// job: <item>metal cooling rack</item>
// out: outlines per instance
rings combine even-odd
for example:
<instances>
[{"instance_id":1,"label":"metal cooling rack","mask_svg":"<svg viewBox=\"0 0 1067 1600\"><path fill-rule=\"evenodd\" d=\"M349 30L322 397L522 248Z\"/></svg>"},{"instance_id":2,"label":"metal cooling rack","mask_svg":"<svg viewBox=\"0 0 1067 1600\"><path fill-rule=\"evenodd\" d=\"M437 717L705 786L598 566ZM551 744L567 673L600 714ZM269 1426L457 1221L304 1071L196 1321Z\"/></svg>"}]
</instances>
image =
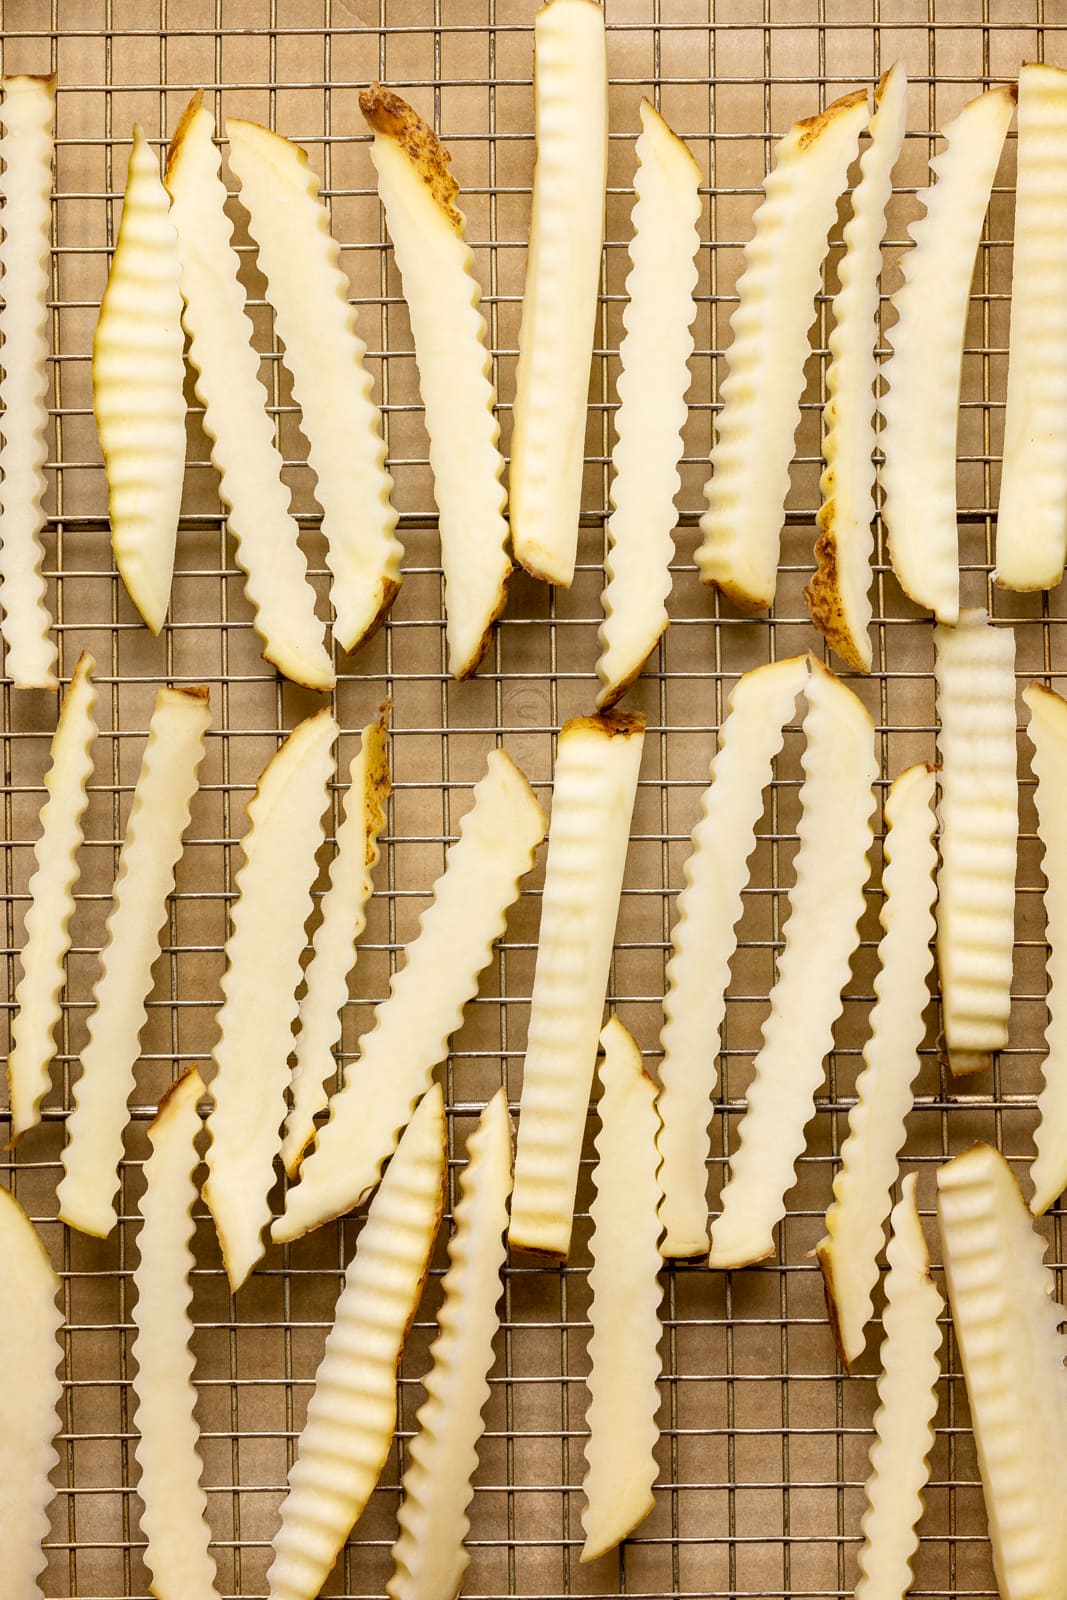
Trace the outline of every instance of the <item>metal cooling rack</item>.
<instances>
[{"instance_id":1,"label":"metal cooling rack","mask_svg":"<svg viewBox=\"0 0 1067 1600\"><path fill-rule=\"evenodd\" d=\"M261 119L306 145L326 186L385 411L408 579L388 625L340 677L334 699L346 768L356 731L391 697L395 801L342 1045L347 1060L414 925L489 747L501 740L539 786L550 778L553 735L566 716L592 707L611 431L639 94L651 94L708 174L691 405L681 494L672 626L629 701L650 723L610 998L654 1063L671 910L726 694L743 669L817 644L800 595L811 560L826 347L826 300L820 302L784 543L778 603L771 620L742 621L700 587L692 563L717 376L741 255L774 135L900 58L913 81L908 138L890 218L885 285L891 291L936 131L971 94L1036 57L1067 63L1067 30L1044 0L607 0L613 132L602 304L593 379L580 559L573 590L553 595L520 575L488 660L474 683L453 685L444 672L440 563L409 329L375 194L355 89L379 77L412 98L450 144L470 220L508 442L532 161L531 0L0 0L4 70L59 73L53 269L53 430L47 567L65 675L85 647L97 656L102 720L56 1073L43 1125L2 1162L62 1269L66 1318L63 1419L45 1595L146 1597L131 1445L128 1285L147 1121L164 1087L185 1063L209 1059L236 842L257 768L314 697L276 680L258 658L195 413L171 623L156 642L140 624L110 565L104 481L90 415L89 348L118 215L133 120L164 143L192 89L203 86L213 111ZM878 902L873 892L827 1085L791 1198L778 1264L734 1275L665 1270L660 1472L656 1510L620 1555L579 1567L590 1175L584 1164L573 1259L559 1271L512 1264L472 1518L470 1595L821 1596L852 1592L876 1369L872 1356L846 1381L835 1362L813 1261L871 999ZM53 1219L64 1111L81 1045L114 867L156 682L208 683L215 723L151 1002L115 1236L105 1244L66 1234ZM356 1222L346 1221L267 1259L249 1287L230 1299L206 1213L198 1226L194 1309L205 1478L223 1595L262 1596L277 1505ZM1020 678L1067 673L1064 597L993 595L988 584L1005 380L1014 148L1009 140L982 245L968 333L960 443L965 598L1017 623ZM1023 822L1013 1044L978 1090L946 1081L937 1062L934 1006L906 1154L929 1216L935 1162L979 1136L1026 1160L1044 1021L1044 935L1026 741L1022 737ZM714 1199L741 1104L774 961L795 839L797 748L789 737L768 799L729 1000L711 1166ZM522 897L445 1071L453 1172L475 1111L502 1080L516 1105L537 922L537 877ZM937 1436L914 1594L981 1596L995 1593L963 1388L947 1328ZM932 629L905 601L878 557L874 674L854 686L876 715L884 778L933 753ZM4 966L12 994L54 702L2 686ZM383 1595L400 1477L436 1306L433 1280L403 1360L398 1443L328 1594ZM323 607L326 575L297 418L249 247L244 268L280 442ZM1060 1212L1047 1221L1054 1262L1064 1263Z\"/></svg>"}]
</instances>

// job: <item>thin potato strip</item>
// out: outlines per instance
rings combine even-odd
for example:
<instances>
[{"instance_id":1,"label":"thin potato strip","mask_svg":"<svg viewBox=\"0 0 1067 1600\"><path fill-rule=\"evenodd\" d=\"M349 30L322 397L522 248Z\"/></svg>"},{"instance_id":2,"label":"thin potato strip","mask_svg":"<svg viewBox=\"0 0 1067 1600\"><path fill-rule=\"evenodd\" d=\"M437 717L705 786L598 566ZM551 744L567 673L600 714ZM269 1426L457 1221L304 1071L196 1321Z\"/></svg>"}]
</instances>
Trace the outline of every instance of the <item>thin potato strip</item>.
<instances>
[{"instance_id":1,"label":"thin potato strip","mask_svg":"<svg viewBox=\"0 0 1067 1600\"><path fill-rule=\"evenodd\" d=\"M863 1538L855 1600L904 1600L912 1584L912 1560L918 1544L917 1527L923 1511L923 1492L929 1477L928 1457L934 1443L933 1418L936 1412L941 1334L937 1321L943 1309L942 1297L929 1276L929 1258L916 1203L916 1176L912 1173L903 1180L901 1198L892 1211L881 1356L882 1370L877 1382L879 1405L874 1418L875 1439L870 1450L870 1471L865 1490L867 1505L861 1524Z\"/></svg>"},{"instance_id":2,"label":"thin potato strip","mask_svg":"<svg viewBox=\"0 0 1067 1600\"><path fill-rule=\"evenodd\" d=\"M820 484L822 497L815 550L817 569L804 595L813 621L845 663L857 671L869 672L872 666L870 585L873 544L876 356L875 343L881 280L881 241L892 188L892 171L901 150L906 128L907 77L899 63L884 76L875 93L875 111L869 127L870 141L860 161L860 180L852 194L852 210L843 235L845 249L839 265L826 377L827 398L823 415L825 465Z\"/></svg>"},{"instance_id":3,"label":"thin potato strip","mask_svg":"<svg viewBox=\"0 0 1067 1600\"><path fill-rule=\"evenodd\" d=\"M268 1573L269 1600L314 1600L352 1527L373 1490L388 1455L396 1418L397 1367L425 1278L443 1205L446 1151L444 1105L439 1085L432 1086L416 1110L371 1204L342 1289L315 1382L274 1541L274 1558Z\"/></svg>"},{"instance_id":4,"label":"thin potato strip","mask_svg":"<svg viewBox=\"0 0 1067 1600\"><path fill-rule=\"evenodd\" d=\"M935 925L933 910L937 856L933 840L935 776L931 768L921 764L903 771L895 780L886 799L880 970L874 982L875 999L846 1138L834 1182L834 1199L826 1214L826 1235L816 1248L835 1336L847 1368L864 1350L886 1219L912 1097L912 1085L918 1071Z\"/></svg>"},{"instance_id":5,"label":"thin potato strip","mask_svg":"<svg viewBox=\"0 0 1067 1600\"><path fill-rule=\"evenodd\" d=\"M593 1561L628 1537L653 1508L656 1461L660 1326L658 1313L660 1301L658 1231L657 1133L656 1086L644 1071L640 1052L628 1031L613 1017L601 1033L604 1056L599 1069L603 1090L598 1107L601 1127L596 1139L595 1196L590 1208L592 1221L590 1284L589 1400L582 1524L586 1537L580 1560Z\"/></svg>"},{"instance_id":6,"label":"thin potato strip","mask_svg":"<svg viewBox=\"0 0 1067 1600\"><path fill-rule=\"evenodd\" d=\"M327 787L333 769L332 746L339 732L333 718L325 708L298 725L263 769L248 809L248 829L242 842L244 861L236 877L237 898L232 908L215 1050L214 1107L207 1123L211 1136L203 1195L214 1217L231 1287L238 1289L262 1254L262 1233L270 1217L269 1197L284 1116L306 924L311 914L317 853L323 842Z\"/></svg>"},{"instance_id":7,"label":"thin potato strip","mask_svg":"<svg viewBox=\"0 0 1067 1600\"><path fill-rule=\"evenodd\" d=\"M210 1554L205 1494L200 1485L199 1431L195 1417L194 1362L190 1347L194 1224L191 1209L198 1192L194 1175L199 1159L194 1142L202 1127L197 1105L204 1092L198 1070L190 1068L163 1099L148 1133L151 1153L144 1166L146 1188L140 1204L139 1262L132 1275L137 1295L132 1318L136 1332L131 1349L137 1364L132 1386L136 1402L133 1420L139 1436L134 1448L140 1472L138 1491L144 1507L140 1523L146 1539L145 1561L157 1600L214 1600L216 1564Z\"/></svg>"},{"instance_id":8,"label":"thin potato strip","mask_svg":"<svg viewBox=\"0 0 1067 1600\"><path fill-rule=\"evenodd\" d=\"M1033 767L1036 778L1037 833L1044 850L1043 869L1046 880L1044 901L1047 919L1048 971L1046 1055L1043 1067L1044 1083L1037 1100L1039 1119L1033 1134L1036 1152L1030 1174L1035 1189L1030 1210L1041 1216L1067 1188L1067 1025L1064 1009L1067 992L1067 837L1063 824L1063 807L1067 789L1067 701L1039 683L1030 683L1022 693L1030 715L1028 733L1034 748Z\"/></svg>"},{"instance_id":9,"label":"thin potato strip","mask_svg":"<svg viewBox=\"0 0 1067 1600\"><path fill-rule=\"evenodd\" d=\"M115 1199L129 1096L134 1086L134 1072L168 900L173 888L211 715L206 689L162 688L158 691L119 860L85 1048L82 1054L82 1072L75 1085L61 1160L65 1172L58 1186L59 1216L69 1226L106 1238L116 1222Z\"/></svg>"},{"instance_id":10,"label":"thin potato strip","mask_svg":"<svg viewBox=\"0 0 1067 1600\"><path fill-rule=\"evenodd\" d=\"M390 781L386 723L381 719L363 728L359 752L352 759L336 851L330 863L328 887L322 901L322 916L313 936L312 958L306 972L306 989L299 1007L299 1025L291 1084L292 1100L280 1153L288 1175L293 1176L315 1131L315 1117L328 1103L327 1079L335 1067L333 1048L340 1036L340 1015L348 996L349 975L356 962L356 944L366 923L366 905L373 889L372 874L379 860L378 836L385 823Z\"/></svg>"},{"instance_id":11,"label":"thin potato strip","mask_svg":"<svg viewBox=\"0 0 1067 1600\"><path fill-rule=\"evenodd\" d=\"M98 694L92 680L93 656L82 653L64 699L51 749L51 763L43 781L48 798L40 814L41 833L34 847L36 869L29 883L30 904L25 917L25 939L20 958L23 973L15 992L16 1011L11 1026L11 1048L8 1061L12 1143L40 1120L40 1104L48 1086L50 1065L54 1054L54 1031L61 1012L59 997L65 981L64 962L70 946L69 924L75 907L73 890L79 874L78 852L83 836L81 820L87 803L87 785L93 766L92 750L97 731L94 713Z\"/></svg>"},{"instance_id":12,"label":"thin potato strip","mask_svg":"<svg viewBox=\"0 0 1067 1600\"><path fill-rule=\"evenodd\" d=\"M386 1589L392 1600L455 1600L471 1557L463 1544L470 1525L467 1511L473 1492L472 1478L478 1463L477 1445L483 1430L482 1412L491 1394L487 1377L493 1362L493 1342L497 1329L508 1199L512 1181L512 1136L506 1091L501 1088L485 1108L468 1144L468 1160L460 1179L460 1198L456 1207L437 1336L430 1350L432 1364L423 1382L427 1397L415 1416L418 1430L409 1445L398 1518L400 1533L393 1549L394 1570Z\"/></svg>"},{"instance_id":13,"label":"thin potato strip","mask_svg":"<svg viewBox=\"0 0 1067 1600\"><path fill-rule=\"evenodd\" d=\"M329 1118L301 1165L299 1185L288 1190L285 1214L272 1225L275 1241L289 1241L358 1204L372 1190L419 1098L427 1091L435 1066L446 1057L449 1042L505 927L506 915L545 831L545 817L523 775L502 749L490 751L486 773L475 787L472 806L460 822L459 837L447 850L445 866L402 965L393 977L388 997L377 1007L372 1025L360 1042L360 1057L346 1072L343 1086L331 1100Z\"/></svg>"},{"instance_id":14,"label":"thin potato strip","mask_svg":"<svg viewBox=\"0 0 1067 1600\"><path fill-rule=\"evenodd\" d=\"M1053 1300L1054 1277L1043 1261L1045 1241L1036 1233L1014 1177L1002 1156L988 1145L978 1144L937 1170L938 1212L949 1301L965 1378L985 1498L997 1583L1002 1600L1039 1600L1067 1593L1067 1523L1062 1514L1062 1487L1067 1469L1067 1376L1061 1307Z\"/></svg>"},{"instance_id":15,"label":"thin potato strip","mask_svg":"<svg viewBox=\"0 0 1067 1600\"><path fill-rule=\"evenodd\" d=\"M1067 390L1062 377L1067 360L1067 71L1044 64L1027 63L1019 71L1017 171L1008 368L1001 485L997 519L995 581L1002 587L1014 590L1049 589L1060 582L1067 553Z\"/></svg>"},{"instance_id":16,"label":"thin potato strip","mask_svg":"<svg viewBox=\"0 0 1067 1600\"><path fill-rule=\"evenodd\" d=\"M940 762L940 868L938 880L937 947L945 1047L953 1073L970 1073L991 1065L993 1053L1007 1044L1013 955L1018 809L1014 664L1015 642L1012 627L990 627L984 611L964 611L956 628L941 626L935 630L937 700Z\"/></svg>"},{"instance_id":17,"label":"thin potato strip","mask_svg":"<svg viewBox=\"0 0 1067 1600\"><path fill-rule=\"evenodd\" d=\"M669 622L665 602L671 587L669 564L674 551L675 497L680 486L681 433L685 422L695 300L701 172L692 156L646 99L641 104L642 131L636 142L637 163L627 307L624 311L611 497L600 644L598 709L614 706L638 676L648 656Z\"/></svg>"},{"instance_id":18,"label":"thin potato strip","mask_svg":"<svg viewBox=\"0 0 1067 1600\"><path fill-rule=\"evenodd\" d=\"M604 14L596 0L550 0L536 12L534 23L535 162L532 207L513 417L510 478L511 526L515 559L536 577L566 587L573 581L584 462L588 388L596 319L603 239L608 147L607 72Z\"/></svg>"},{"instance_id":19,"label":"thin potato strip","mask_svg":"<svg viewBox=\"0 0 1067 1600\"><path fill-rule=\"evenodd\" d=\"M379 86L360 93L360 106L375 135L371 153L410 316L439 517L449 671L458 679L473 674L489 646L493 623L505 606L511 562L507 552L506 494L501 482L503 467L485 323L479 309L480 291L473 269L473 254L464 237L465 219L457 204L459 188L449 169L450 156L431 129L404 100Z\"/></svg>"},{"instance_id":20,"label":"thin potato strip","mask_svg":"<svg viewBox=\"0 0 1067 1600\"><path fill-rule=\"evenodd\" d=\"M666 1232L659 1248L665 1258L697 1259L708 1252L707 1162L710 1151L709 1125L716 1078L716 1055L745 884L766 788L786 725L810 674L807 656L769 664L743 675L732 690L692 842L671 936L672 952L667 965L658 1108L662 1124L659 1139L660 1222Z\"/></svg>"},{"instance_id":21,"label":"thin potato strip","mask_svg":"<svg viewBox=\"0 0 1067 1600\"><path fill-rule=\"evenodd\" d=\"M19 76L2 79L3 101L0 110L0 199L3 231L0 240L0 340L3 350L0 389L0 625L6 648L5 669L16 687L57 688L55 647L42 572L48 417L48 304L51 288L51 208L55 79Z\"/></svg>"},{"instance_id":22,"label":"thin potato strip","mask_svg":"<svg viewBox=\"0 0 1067 1600\"><path fill-rule=\"evenodd\" d=\"M4 1314L0 1319L0 1357L5 1383L4 1424L0 1432L0 1484L4 1485L0 1529L3 1535L4 1589L15 1600L39 1600L41 1591L37 1580L46 1563L41 1544L49 1529L47 1510L54 1493L48 1477L60 1458L52 1442L58 1428L57 1408L63 1389L55 1371L63 1353L59 1335L64 1320L55 1301L61 1285L38 1235L22 1208L7 1189L0 1189L0 1266L5 1277Z\"/></svg>"},{"instance_id":23,"label":"thin potato strip","mask_svg":"<svg viewBox=\"0 0 1067 1600\"><path fill-rule=\"evenodd\" d=\"M558 738L549 841L523 1079L509 1241L513 1248L539 1251L565 1260L569 1249L579 1162L601 1027L644 736L644 718L610 713L567 721Z\"/></svg>"},{"instance_id":24,"label":"thin potato strip","mask_svg":"<svg viewBox=\"0 0 1067 1600\"><path fill-rule=\"evenodd\" d=\"M971 101L944 130L946 147L930 164L937 182L920 195L926 214L910 228L915 247L903 259L904 281L893 300L898 319L886 337L892 351L883 371L888 391L882 396L883 516L892 566L906 594L945 623L955 624L960 611L956 484L956 441L963 349L972 271L995 173L1014 106L1014 87L993 89Z\"/></svg>"},{"instance_id":25,"label":"thin potato strip","mask_svg":"<svg viewBox=\"0 0 1067 1600\"><path fill-rule=\"evenodd\" d=\"M178 239L156 157L139 126L135 126L118 238L94 336L92 362L93 404L107 478L112 546L118 570L137 609L154 635L162 628L169 604L186 457L186 421L184 344Z\"/></svg>"},{"instance_id":26,"label":"thin potato strip","mask_svg":"<svg viewBox=\"0 0 1067 1600\"><path fill-rule=\"evenodd\" d=\"M868 92L858 91L840 98L817 116L798 121L777 144L737 286L739 302L733 314L715 433L697 563L703 583L716 584L739 609L753 612L771 606L775 595L780 536L809 345L808 335L830 228L868 115Z\"/></svg>"},{"instance_id":27,"label":"thin potato strip","mask_svg":"<svg viewBox=\"0 0 1067 1600\"><path fill-rule=\"evenodd\" d=\"M729 1173L721 1197L722 1211L711 1226L711 1266L737 1268L774 1254L774 1229L785 1213L785 1194L791 1185L838 1018L858 933L872 837L873 784L877 775L872 718L854 694L814 658L808 684L798 849L784 944Z\"/></svg>"},{"instance_id":28,"label":"thin potato strip","mask_svg":"<svg viewBox=\"0 0 1067 1600\"><path fill-rule=\"evenodd\" d=\"M365 365L366 345L357 330L356 314L317 179L302 148L254 123L230 118L226 123L231 170L237 175L267 288L308 447L308 460L315 474L335 617L333 635L347 653L356 650L381 622L400 587L402 547L396 535L397 514L391 503L392 481L386 468L381 413L373 398L371 374Z\"/></svg>"},{"instance_id":29,"label":"thin potato strip","mask_svg":"<svg viewBox=\"0 0 1067 1600\"><path fill-rule=\"evenodd\" d=\"M199 396L237 559L247 575L246 593L254 611L254 624L264 643L264 658L285 675L310 688L328 691L334 684L333 667L325 647L286 486L282 480L282 460L277 448L244 302L220 172L221 158L212 138L214 122L196 94L181 119L168 153L165 182L172 201L171 215L178 237L185 328Z\"/></svg>"}]
</instances>

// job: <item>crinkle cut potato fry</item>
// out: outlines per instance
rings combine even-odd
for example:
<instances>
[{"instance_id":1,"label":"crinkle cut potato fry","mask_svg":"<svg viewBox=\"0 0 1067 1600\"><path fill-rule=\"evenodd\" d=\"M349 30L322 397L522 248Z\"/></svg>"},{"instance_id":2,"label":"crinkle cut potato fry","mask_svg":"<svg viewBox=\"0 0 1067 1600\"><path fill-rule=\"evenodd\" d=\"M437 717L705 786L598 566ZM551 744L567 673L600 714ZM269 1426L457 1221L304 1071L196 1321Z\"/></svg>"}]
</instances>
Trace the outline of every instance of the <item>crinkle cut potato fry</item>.
<instances>
[{"instance_id":1,"label":"crinkle cut potato fry","mask_svg":"<svg viewBox=\"0 0 1067 1600\"><path fill-rule=\"evenodd\" d=\"M1033 747L1033 768L1036 778L1037 833L1043 849L1042 869L1046 882L1044 901L1047 920L1047 991L1048 1023L1045 1035L1046 1052L1043 1067L1043 1085L1037 1097L1038 1122L1034 1132L1035 1156L1029 1171L1034 1188L1030 1210L1042 1216L1067 1188L1067 1044L1064 1009L1067 992L1067 836L1063 821L1063 807L1067 789L1067 700L1038 682L1031 682L1021 694L1029 713L1028 735Z\"/></svg>"},{"instance_id":2,"label":"crinkle cut potato fry","mask_svg":"<svg viewBox=\"0 0 1067 1600\"><path fill-rule=\"evenodd\" d=\"M866 89L842 97L817 115L797 122L778 142L736 288L739 299L730 321L731 338L725 354L726 374L720 385L721 407L717 415L697 562L702 582L716 585L742 612L768 609L775 597L781 531L809 345L808 332L836 207L869 114Z\"/></svg>"}]
</instances>

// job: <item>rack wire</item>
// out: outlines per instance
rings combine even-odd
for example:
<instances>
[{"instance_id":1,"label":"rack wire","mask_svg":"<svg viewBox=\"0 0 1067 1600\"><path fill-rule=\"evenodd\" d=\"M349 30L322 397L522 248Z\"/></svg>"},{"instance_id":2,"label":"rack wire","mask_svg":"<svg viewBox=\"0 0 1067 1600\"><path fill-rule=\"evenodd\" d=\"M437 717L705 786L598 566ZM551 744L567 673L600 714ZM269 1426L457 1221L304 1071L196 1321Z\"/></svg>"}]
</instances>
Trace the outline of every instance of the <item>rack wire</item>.
<instances>
[{"instance_id":1,"label":"rack wire","mask_svg":"<svg viewBox=\"0 0 1067 1600\"><path fill-rule=\"evenodd\" d=\"M692 561L717 388L742 251L773 141L790 123L902 59L911 78L910 127L889 220L884 289L891 293L938 129L969 96L1034 58L1067 64L1067 27L1032 0L607 0L612 136L601 305L591 391L579 563L573 589L553 593L519 574L487 662L473 683L447 679L433 501L408 323L379 208L355 91L378 77L413 100L451 146L475 249L507 447L532 169L532 5L522 0L0 0L3 71L58 73L51 325L53 386L47 569L65 678L84 648L97 656L102 718L54 1082L41 1127L2 1157L4 1177L39 1224L64 1282L64 1396L45 1595L147 1597L130 1422L130 1278L147 1122L164 1088L185 1064L210 1060L226 919L248 794L263 760L317 698L276 679L259 659L195 404L171 619L157 641L142 627L111 566L104 480L92 423L89 355L135 120L162 146L195 88L217 116L252 116L305 144L325 186L384 411L407 579L389 622L354 661L338 663L339 772L381 701L391 700L394 804L339 1054L346 1062L415 925L489 747L502 742L547 798L554 737L565 717L592 708L614 400L639 96L651 96L706 171L696 332L669 630L628 704L647 713L648 733L609 998L655 1067L665 953L684 858L726 697L742 670L819 644L801 597L812 564L828 310L841 231L835 232L814 333L774 613L745 621L700 587ZM489 1596L821 1596L851 1593L874 1396L874 1355L846 1380L836 1363L813 1260L872 1000L878 861L835 1051L773 1264L738 1274L665 1269L657 1509L620 1554L580 1567L590 1137L582 1170L574 1252L560 1270L511 1263L474 1503L467 1593ZM122 1176L120 1226L106 1243L68 1234L55 1220L59 1146L86 1025L112 877L156 683L207 683L214 726L157 970ZM247 1288L230 1298L206 1212L198 1219L194 1308L205 1479L222 1595L261 1596L277 1509L340 1279L360 1226L350 1218L266 1259ZM968 327L959 451L964 600L1016 625L1019 678L1067 673L1064 595L1006 597L989 586L1006 368L1014 148L1009 138L981 247ZM1045 1017L1045 948L1028 747L1020 737L1023 814L1012 1042L992 1076L959 1091L938 1063L933 1003L904 1166L919 1169L921 1209L929 1217L935 1163L980 1136L1027 1160ZM791 877L799 770L796 732L788 736L762 820L727 1008L710 1166L714 1204L758 1041ZM517 1108L541 882L532 875L446 1066L451 1186L475 1112L502 1081ZM913 1593L932 1596L995 1594L957 1355L947 1325L937 1438ZM874 673L852 684L876 717L883 780L934 751L931 625L902 598L878 545ZM2 684L4 1016L9 1022L55 701ZM398 1442L327 1594L383 1595L401 1474L439 1293L440 1251L401 1369ZM239 203L233 201L244 275L282 454L324 616L327 579L305 446ZM1061 1212L1045 1222L1057 1271L1064 1263Z\"/></svg>"}]
</instances>

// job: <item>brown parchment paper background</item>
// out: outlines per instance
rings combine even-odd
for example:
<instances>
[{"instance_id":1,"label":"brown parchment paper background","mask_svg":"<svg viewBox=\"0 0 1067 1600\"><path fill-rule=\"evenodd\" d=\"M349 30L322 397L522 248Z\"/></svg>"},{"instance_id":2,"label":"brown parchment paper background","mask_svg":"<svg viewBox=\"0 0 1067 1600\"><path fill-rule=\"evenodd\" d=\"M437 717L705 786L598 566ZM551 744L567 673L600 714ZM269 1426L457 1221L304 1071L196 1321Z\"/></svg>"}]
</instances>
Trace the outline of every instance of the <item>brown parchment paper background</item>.
<instances>
[{"instance_id":1,"label":"brown parchment paper background","mask_svg":"<svg viewBox=\"0 0 1067 1600\"><path fill-rule=\"evenodd\" d=\"M1034 57L1067 64L1063 11L1044 0L607 0L612 137L602 302L592 378L579 566L572 590L555 594L517 574L504 620L477 680L456 686L445 676L439 555L409 326L379 209L355 90L381 76L432 118L452 149L481 278L507 447L532 169L531 0L2 0L3 71L58 72L47 570L65 678L85 647L97 656L101 719L55 1077L42 1125L2 1159L4 1176L38 1223L63 1279L65 1383L45 1595L146 1597L131 1430L130 1291L146 1126L162 1090L186 1063L210 1063L228 904L251 785L279 735L320 702L274 677L260 661L195 405L170 624L153 641L111 570L104 480L90 412L89 346L119 212L133 121L164 143L194 88L216 113L258 118L303 143L324 181L385 414L407 578L389 623L355 660L339 662L340 769L346 772L359 728L391 697L395 799L341 1041L346 1062L416 923L490 746L501 742L548 800L554 735L565 717L592 709L613 409L640 95L652 95L708 175L670 630L626 704L649 722L609 998L655 1066L666 944L687 849L726 697L741 672L770 658L821 646L801 601L813 543L828 311L819 301L773 618L744 621L700 586L692 561L718 376L740 260L773 136L900 58L911 76L909 130L889 222L884 288L891 293L936 130L976 91ZM728 1277L705 1269L665 1271L657 1509L621 1553L579 1566L586 1356L590 1127L572 1258L564 1270L511 1264L473 1506L467 1593L485 1595L838 1595L853 1587L876 1366L871 1352L847 1381L838 1372L811 1249L820 1235L872 996L881 861L876 848L866 918L826 1083L773 1263ZM117 855L157 683L207 683L214 722L156 974L122 1176L121 1225L106 1243L70 1235L55 1222L58 1150L82 1044ZM230 1298L206 1212L197 1224L194 1314L204 1478L223 1595L262 1596L277 1506L358 1218L266 1255L250 1284ZM988 588L1005 381L1015 135L1005 149L978 263L968 328L959 447L964 600L1016 625L1019 680L1067 673L1064 595L1009 597ZM904 1166L917 1169L930 1238L934 1164L979 1136L996 1140L1026 1177L1045 1015L1044 929L1028 742L1019 734L1022 826L1012 1040L994 1072L953 1085L938 1063L933 1002ZM795 843L799 747L789 735L762 821L727 1010L709 1184L713 1207L744 1095L782 930ZM517 1106L538 916L539 864L518 904L443 1074L450 1111L451 1198L473 1116L502 1080ZM949 1330L915 1593L985 1595L994 1590L965 1398ZM878 549L874 674L852 684L876 717L883 780L934 752L931 624L905 602ZM2 685L4 1018L9 1021L55 700ZM399 1484L438 1299L442 1248L402 1365L398 1443L326 1594L383 1595ZM324 617L326 576L306 451L239 204L231 201L265 380ZM1043 1222L1057 1269L1064 1263L1061 1211ZM833 291L838 228L825 282Z\"/></svg>"}]
</instances>

